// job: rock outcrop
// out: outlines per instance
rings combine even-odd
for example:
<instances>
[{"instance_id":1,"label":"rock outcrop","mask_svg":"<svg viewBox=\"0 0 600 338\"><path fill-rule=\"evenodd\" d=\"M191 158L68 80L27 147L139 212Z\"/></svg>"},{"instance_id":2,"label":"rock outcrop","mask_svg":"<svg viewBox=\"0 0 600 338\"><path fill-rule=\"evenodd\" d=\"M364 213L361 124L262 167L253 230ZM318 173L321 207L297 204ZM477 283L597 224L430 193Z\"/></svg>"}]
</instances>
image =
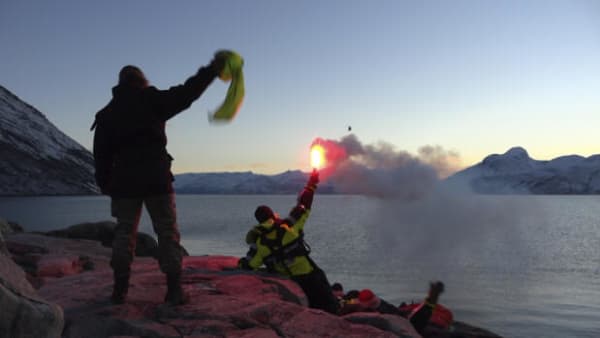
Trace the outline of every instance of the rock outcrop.
<instances>
[{"instance_id":1,"label":"rock outcrop","mask_svg":"<svg viewBox=\"0 0 600 338\"><path fill-rule=\"evenodd\" d=\"M103 247L99 242L88 240L73 240L28 233L12 234L6 238L6 246L13 259L26 273L26 277L34 287L39 288L50 280L80 273L84 271L96 269L110 269L109 264L111 249Z\"/></svg>"},{"instance_id":2,"label":"rock outcrop","mask_svg":"<svg viewBox=\"0 0 600 338\"><path fill-rule=\"evenodd\" d=\"M10 234L22 232L24 230L23 229L19 224L12 222L7 221L1 218L0 219L0 254L3 254L8 255L9 253L4 242L4 237L5 237Z\"/></svg>"},{"instance_id":3,"label":"rock outcrop","mask_svg":"<svg viewBox=\"0 0 600 338\"><path fill-rule=\"evenodd\" d=\"M114 237L114 234L116 223L111 221L102 221L104 222L83 223L70 226L64 229L50 231L45 233L45 235L56 237L75 239L86 239L100 242L105 247L111 248ZM158 251L158 243L151 235L138 231L136 245L136 256L141 257L157 257ZM187 252L182 246L181 248L184 256L188 256Z\"/></svg>"},{"instance_id":4,"label":"rock outcrop","mask_svg":"<svg viewBox=\"0 0 600 338\"><path fill-rule=\"evenodd\" d=\"M25 272L6 255L0 252L0 337L60 337L63 327L64 322L62 309L58 306L45 300L39 296L35 290L25 277Z\"/></svg>"},{"instance_id":5,"label":"rock outcrop","mask_svg":"<svg viewBox=\"0 0 600 338\"><path fill-rule=\"evenodd\" d=\"M63 306L67 320L63 337L107 337L113 335L128 335L150 337L180 337L184 336L227 337L333 336L344 337L395 337L396 335L365 325L352 324L341 318L306 307L306 299L300 289L291 281L270 276L223 270L234 266L237 259L230 257L187 257L184 261L183 285L191 300L188 305L176 307L171 307L161 304L166 291L164 277L159 271L155 261L146 258L138 259L134 264L127 304L114 306L107 302L112 286L110 271L91 272L74 277L67 277L45 285L39 290L43 296ZM74 294L65 294L64 289L77 290ZM414 333L403 337L417 337Z\"/></svg>"},{"instance_id":6,"label":"rock outcrop","mask_svg":"<svg viewBox=\"0 0 600 338\"><path fill-rule=\"evenodd\" d=\"M23 232L23 229L19 224L5 220L1 218L0 219L0 234L4 237L10 234Z\"/></svg>"},{"instance_id":7,"label":"rock outcrop","mask_svg":"<svg viewBox=\"0 0 600 338\"><path fill-rule=\"evenodd\" d=\"M39 296L63 307L65 322L62 337L110 337L117 336L140 337L420 337L407 320L399 316L370 313L355 313L340 317L307 307L307 298L294 281L269 274L236 270L237 258L225 256L184 257L183 287L190 297L190 304L175 307L162 304L166 290L166 281L155 260L148 257L136 257L133 264L128 297L125 304L115 306L109 302L112 285L112 271L108 265L110 250L96 241L50 237L38 234L21 233L8 236L6 245L17 260L30 257L29 273L42 280L39 284ZM436 337L495 338L499 336L459 323L453 332L428 330L424 337Z\"/></svg>"}]
</instances>

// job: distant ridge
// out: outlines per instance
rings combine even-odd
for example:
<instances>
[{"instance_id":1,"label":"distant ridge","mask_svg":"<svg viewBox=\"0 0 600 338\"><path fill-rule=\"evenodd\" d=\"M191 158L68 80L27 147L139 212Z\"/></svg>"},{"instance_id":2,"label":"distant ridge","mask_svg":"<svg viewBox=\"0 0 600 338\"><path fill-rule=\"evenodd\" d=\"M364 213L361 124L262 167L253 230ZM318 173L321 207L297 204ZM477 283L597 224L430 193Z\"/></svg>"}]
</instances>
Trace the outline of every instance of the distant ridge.
<instances>
[{"instance_id":1,"label":"distant ridge","mask_svg":"<svg viewBox=\"0 0 600 338\"><path fill-rule=\"evenodd\" d=\"M310 174L297 170L295 171L288 171L274 175L257 174L250 172L195 173L190 173L180 174L175 176L174 188L177 193L184 194L297 194L304 186ZM323 183L319 185L319 193L335 193L334 189L332 185L328 183Z\"/></svg>"},{"instance_id":2,"label":"distant ridge","mask_svg":"<svg viewBox=\"0 0 600 338\"><path fill-rule=\"evenodd\" d=\"M482 162L454 174L447 179L446 183L455 187L466 185L476 193L497 194L600 194L600 155L594 155L586 158L578 155L571 155L563 156L547 161L543 161L532 159L523 147L513 147L503 154L495 154L487 156Z\"/></svg>"},{"instance_id":3,"label":"distant ridge","mask_svg":"<svg viewBox=\"0 0 600 338\"><path fill-rule=\"evenodd\" d=\"M93 156L89 151L55 127L43 114L0 85L0 196L45 195L82 195L99 193L94 178ZM513 147L503 154L493 154L486 157L482 162L456 173L445 180L444 184L455 187L467 188L477 193L496 194L600 194L600 155L594 155L586 158L578 155L561 156L549 161L533 160L523 147ZM296 194L303 188L309 174L296 170L273 175L257 174L250 172L200 173L188 173L176 175L174 186L176 192L183 194ZM339 193L332 182L322 182L319 186L319 193Z\"/></svg>"},{"instance_id":4,"label":"distant ridge","mask_svg":"<svg viewBox=\"0 0 600 338\"><path fill-rule=\"evenodd\" d=\"M92 194L98 191L94 181L93 156L89 151L59 130L39 111L19 98L4 87L0 86L0 195L61 195Z\"/></svg>"},{"instance_id":5,"label":"distant ridge","mask_svg":"<svg viewBox=\"0 0 600 338\"><path fill-rule=\"evenodd\" d=\"M442 184L457 189L471 191L484 194L600 194L600 155L594 155L586 158L578 155L561 156L549 161L533 160L523 147L513 147L503 154L493 154L486 157L482 162L458 172L444 180ZM249 172L193 173L178 174L174 183L175 191L182 194L296 194L304 186L309 174L296 170L274 175L266 175ZM332 182L322 182L319 187L319 193L330 194L341 193Z\"/></svg>"}]
</instances>

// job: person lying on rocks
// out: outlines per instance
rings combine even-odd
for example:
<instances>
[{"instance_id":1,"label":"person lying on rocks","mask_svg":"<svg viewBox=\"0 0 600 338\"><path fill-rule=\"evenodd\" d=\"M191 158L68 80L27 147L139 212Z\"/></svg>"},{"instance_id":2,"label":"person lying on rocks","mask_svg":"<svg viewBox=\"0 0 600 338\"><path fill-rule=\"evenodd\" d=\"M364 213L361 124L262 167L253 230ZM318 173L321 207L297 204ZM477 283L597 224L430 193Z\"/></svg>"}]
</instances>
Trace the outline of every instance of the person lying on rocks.
<instances>
[{"instance_id":1,"label":"person lying on rocks","mask_svg":"<svg viewBox=\"0 0 600 338\"><path fill-rule=\"evenodd\" d=\"M363 289L358 293L358 297L351 300L345 303L343 308L340 310L340 314L345 314L355 312L378 312L384 314L389 314L402 315L402 312L395 306L380 298L376 295L369 289Z\"/></svg>"},{"instance_id":2,"label":"person lying on rocks","mask_svg":"<svg viewBox=\"0 0 600 338\"><path fill-rule=\"evenodd\" d=\"M343 300L344 304L355 304L359 302L359 294L360 294L359 290L350 290L343 296Z\"/></svg>"},{"instance_id":3,"label":"person lying on rocks","mask_svg":"<svg viewBox=\"0 0 600 338\"><path fill-rule=\"evenodd\" d=\"M246 237L246 241L250 246L247 256L239 260L238 267L245 269L258 270L264 264L269 272L273 272L289 277L299 285L307 296L310 307L324 310L333 314L337 314L339 305L332 292L331 287L325 274L309 256L310 250L304 241L303 234L304 226L310 214L313 198L319 179L318 171L313 171L306 185L298 197L297 204L292 209L287 218L282 219L266 205L259 206L255 211L255 218L260 223L249 231Z\"/></svg>"},{"instance_id":4,"label":"person lying on rocks","mask_svg":"<svg viewBox=\"0 0 600 338\"><path fill-rule=\"evenodd\" d=\"M440 281L430 283L428 295L425 299L423 303L415 307L408 307L402 304L399 308L380 298L368 289L361 290L358 295L358 302L346 302L344 306L339 310L341 315L356 312L378 312L384 314L390 314L399 315L409 319L416 331L422 334L425 328L428 324L436 307L440 295L444 290L444 284ZM413 310L406 311L411 308Z\"/></svg>"},{"instance_id":5,"label":"person lying on rocks","mask_svg":"<svg viewBox=\"0 0 600 338\"><path fill-rule=\"evenodd\" d=\"M338 301L338 302L342 300L344 296L344 292L343 287L339 282L335 282L331 287L332 288L332 292L334 296Z\"/></svg>"},{"instance_id":6,"label":"person lying on rocks","mask_svg":"<svg viewBox=\"0 0 600 338\"><path fill-rule=\"evenodd\" d=\"M428 294L424 301L420 305L415 308L409 313L405 314L412 324L415 329L421 334L423 334L423 331L430 321L431 318L434 311L438 306L438 302L440 294L444 292L445 287L442 281L440 281L430 282ZM403 307L401 305L399 310L403 311Z\"/></svg>"}]
</instances>

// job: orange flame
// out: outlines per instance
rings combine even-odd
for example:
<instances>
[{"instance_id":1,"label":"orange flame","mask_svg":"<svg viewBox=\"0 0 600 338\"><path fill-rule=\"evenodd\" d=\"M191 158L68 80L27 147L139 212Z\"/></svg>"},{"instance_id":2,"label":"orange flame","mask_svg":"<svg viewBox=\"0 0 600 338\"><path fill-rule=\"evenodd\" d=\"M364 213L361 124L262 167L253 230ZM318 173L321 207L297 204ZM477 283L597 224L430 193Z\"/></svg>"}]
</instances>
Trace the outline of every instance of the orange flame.
<instances>
[{"instance_id":1,"label":"orange flame","mask_svg":"<svg viewBox=\"0 0 600 338\"><path fill-rule=\"evenodd\" d=\"M325 150L321 145L317 144L316 144L311 147L310 157L311 159L311 166L316 169L319 169L325 165Z\"/></svg>"}]
</instances>

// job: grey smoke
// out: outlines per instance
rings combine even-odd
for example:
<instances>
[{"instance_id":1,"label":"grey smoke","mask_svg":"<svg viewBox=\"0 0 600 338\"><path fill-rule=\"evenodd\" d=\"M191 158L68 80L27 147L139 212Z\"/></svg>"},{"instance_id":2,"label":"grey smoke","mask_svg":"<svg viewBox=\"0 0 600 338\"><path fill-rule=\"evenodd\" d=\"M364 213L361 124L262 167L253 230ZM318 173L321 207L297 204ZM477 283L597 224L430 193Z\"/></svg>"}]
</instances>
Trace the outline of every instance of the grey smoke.
<instances>
[{"instance_id":1,"label":"grey smoke","mask_svg":"<svg viewBox=\"0 0 600 338\"><path fill-rule=\"evenodd\" d=\"M383 255L392 255L397 259L421 260L424 266L435 267L452 265L473 266L490 263L498 264L498 255L503 255L505 260L513 260L515 264L527 264L527 262L519 262L520 252L525 246L520 242L519 229L533 213L516 200L508 196L489 196L473 194L467 186L460 187L445 185L443 179L456 170L460 162L460 156L455 152L446 150L439 146L423 146L415 156L383 142L373 145L361 143L355 135L349 135L338 141L330 140L317 140L325 145L327 150L333 149L328 160L331 166L325 170L326 179L330 179L341 192L360 194L377 198L379 208L376 214L371 216L370 233L371 253L376 261Z\"/></svg>"},{"instance_id":2,"label":"grey smoke","mask_svg":"<svg viewBox=\"0 0 600 338\"><path fill-rule=\"evenodd\" d=\"M419 155L413 155L406 151L396 149L392 144L381 142L374 145L361 143L355 135L351 134L338 141L318 139L314 142L323 144L326 150L327 162L330 166L323 171L325 179L331 180L342 193L354 193L386 199L394 199L406 201L413 201L422 198L435 188L441 178L456 170L459 159L457 152L445 151L441 146L425 146L419 149Z\"/></svg>"}]
</instances>

